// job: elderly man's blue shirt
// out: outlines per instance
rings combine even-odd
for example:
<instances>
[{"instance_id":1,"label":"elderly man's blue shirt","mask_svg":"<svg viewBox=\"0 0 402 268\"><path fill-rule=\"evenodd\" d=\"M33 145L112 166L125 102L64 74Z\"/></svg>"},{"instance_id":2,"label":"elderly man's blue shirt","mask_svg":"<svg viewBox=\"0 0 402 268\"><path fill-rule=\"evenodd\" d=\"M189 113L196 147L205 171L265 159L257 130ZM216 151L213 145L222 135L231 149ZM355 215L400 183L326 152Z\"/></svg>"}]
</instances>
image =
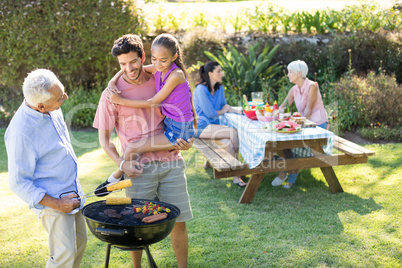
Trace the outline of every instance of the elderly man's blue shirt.
<instances>
[{"instance_id":1,"label":"elderly man's blue shirt","mask_svg":"<svg viewBox=\"0 0 402 268\"><path fill-rule=\"evenodd\" d=\"M77 171L77 160L71 144L67 128L65 124L61 109L50 112L49 115L41 113L32 109L23 103L15 114L8 127L5 134L5 141L8 158L9 184L11 190L23 200L29 204L29 208L34 210L39 216L40 210L48 208L39 204L45 194L58 198L61 193L72 191L76 191L80 196L84 196L78 180ZM82 200L81 208L86 201Z\"/></svg>"}]
</instances>

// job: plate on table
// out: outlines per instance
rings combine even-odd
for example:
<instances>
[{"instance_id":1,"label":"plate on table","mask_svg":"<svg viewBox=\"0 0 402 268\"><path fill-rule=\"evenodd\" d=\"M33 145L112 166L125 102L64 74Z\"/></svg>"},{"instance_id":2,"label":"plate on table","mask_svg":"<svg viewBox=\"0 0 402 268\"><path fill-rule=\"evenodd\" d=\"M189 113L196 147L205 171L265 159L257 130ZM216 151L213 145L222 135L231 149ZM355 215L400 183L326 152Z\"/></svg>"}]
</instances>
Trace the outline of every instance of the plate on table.
<instances>
[{"instance_id":1,"label":"plate on table","mask_svg":"<svg viewBox=\"0 0 402 268\"><path fill-rule=\"evenodd\" d=\"M280 130L274 129L273 129L275 132L282 133L286 134L297 133L302 131L302 129L287 131Z\"/></svg>"}]
</instances>

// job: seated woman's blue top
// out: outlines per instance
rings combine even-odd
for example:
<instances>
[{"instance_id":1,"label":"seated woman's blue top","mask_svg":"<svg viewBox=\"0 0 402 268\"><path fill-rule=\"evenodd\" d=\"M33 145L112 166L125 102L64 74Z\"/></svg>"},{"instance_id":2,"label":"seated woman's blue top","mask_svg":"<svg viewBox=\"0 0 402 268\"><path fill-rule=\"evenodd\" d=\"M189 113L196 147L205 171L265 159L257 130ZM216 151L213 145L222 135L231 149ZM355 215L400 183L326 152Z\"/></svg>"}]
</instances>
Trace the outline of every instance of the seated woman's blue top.
<instances>
[{"instance_id":1,"label":"seated woman's blue top","mask_svg":"<svg viewBox=\"0 0 402 268\"><path fill-rule=\"evenodd\" d=\"M197 120L197 124L198 128L202 129L206 127L207 125L212 124L219 124L218 116L217 111L222 110L223 106L227 104L224 94L224 89L222 84L215 92L214 95L210 93L207 86L200 84L196 86L194 94L194 106L198 117Z\"/></svg>"}]
</instances>

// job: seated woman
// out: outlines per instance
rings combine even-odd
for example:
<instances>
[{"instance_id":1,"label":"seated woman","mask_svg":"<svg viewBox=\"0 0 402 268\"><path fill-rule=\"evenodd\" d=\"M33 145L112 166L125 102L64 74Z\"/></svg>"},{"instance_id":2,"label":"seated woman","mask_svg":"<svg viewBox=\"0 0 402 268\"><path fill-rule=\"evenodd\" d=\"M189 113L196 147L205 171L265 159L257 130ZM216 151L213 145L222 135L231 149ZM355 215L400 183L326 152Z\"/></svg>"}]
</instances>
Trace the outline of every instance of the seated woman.
<instances>
[{"instance_id":1,"label":"seated woman","mask_svg":"<svg viewBox=\"0 0 402 268\"><path fill-rule=\"evenodd\" d=\"M288 72L288 77L290 82L295 85L290 90L286 98L279 108L280 110L284 108L287 98L289 105L291 105L294 101L298 111L302 114L302 116L316 123L318 127L326 129L328 128L328 118L317 83L306 78L308 71L308 65L303 61L298 60L292 62L287 66ZM286 189L290 189L296 181L298 173L292 173L288 174L285 172L281 171L278 175L272 182L272 186L280 186L288 178L288 183L283 187Z\"/></svg>"},{"instance_id":2,"label":"seated woman","mask_svg":"<svg viewBox=\"0 0 402 268\"><path fill-rule=\"evenodd\" d=\"M195 137L206 139L214 139L232 155L238 159L238 134L236 129L227 126L219 125L218 116L227 112L242 113L242 110L236 110L226 103L224 95L224 89L221 83L224 74L220 65L216 62L212 61L208 61L199 69L200 81L195 88L194 97L194 106L198 117L197 122L198 131ZM241 187L245 187L246 185L240 177L233 177L233 183Z\"/></svg>"}]
</instances>

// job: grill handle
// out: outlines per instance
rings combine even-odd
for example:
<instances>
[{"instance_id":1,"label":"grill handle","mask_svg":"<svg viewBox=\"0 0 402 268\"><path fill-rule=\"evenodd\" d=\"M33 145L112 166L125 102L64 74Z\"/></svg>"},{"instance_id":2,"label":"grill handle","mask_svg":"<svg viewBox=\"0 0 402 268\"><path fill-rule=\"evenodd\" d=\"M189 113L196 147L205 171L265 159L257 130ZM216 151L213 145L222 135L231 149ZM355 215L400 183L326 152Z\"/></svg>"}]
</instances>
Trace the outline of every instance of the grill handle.
<instances>
[{"instance_id":1,"label":"grill handle","mask_svg":"<svg viewBox=\"0 0 402 268\"><path fill-rule=\"evenodd\" d=\"M99 228L96 228L96 232L105 235L122 236L123 236L125 232L126 231L122 229L116 230L118 229Z\"/></svg>"}]
</instances>

